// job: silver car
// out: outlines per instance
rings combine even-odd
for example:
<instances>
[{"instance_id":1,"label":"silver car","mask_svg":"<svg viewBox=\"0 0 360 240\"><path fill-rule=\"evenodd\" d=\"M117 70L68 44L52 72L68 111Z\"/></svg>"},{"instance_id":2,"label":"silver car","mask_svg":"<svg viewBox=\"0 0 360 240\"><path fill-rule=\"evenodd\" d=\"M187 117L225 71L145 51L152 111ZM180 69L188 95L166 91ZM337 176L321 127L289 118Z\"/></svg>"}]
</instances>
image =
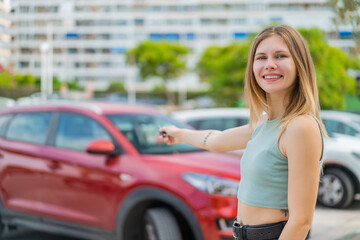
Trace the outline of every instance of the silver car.
<instances>
[{"instance_id":1,"label":"silver car","mask_svg":"<svg viewBox=\"0 0 360 240\"><path fill-rule=\"evenodd\" d=\"M356 137L360 139L360 115L352 113L337 111L321 111L321 116L323 120L329 135L331 136L338 135L346 135Z\"/></svg>"},{"instance_id":2,"label":"silver car","mask_svg":"<svg viewBox=\"0 0 360 240\"><path fill-rule=\"evenodd\" d=\"M330 137L326 139L324 164L323 173L319 186L318 202L324 206L336 208L344 208L350 205L354 198L355 194L360 193L360 116L355 114L331 111L322 111L321 114ZM206 109L198 109L172 112L171 117L193 126L194 128L199 130L212 129L222 130L247 124L249 117L249 110L240 108L210 108Z\"/></svg>"}]
</instances>

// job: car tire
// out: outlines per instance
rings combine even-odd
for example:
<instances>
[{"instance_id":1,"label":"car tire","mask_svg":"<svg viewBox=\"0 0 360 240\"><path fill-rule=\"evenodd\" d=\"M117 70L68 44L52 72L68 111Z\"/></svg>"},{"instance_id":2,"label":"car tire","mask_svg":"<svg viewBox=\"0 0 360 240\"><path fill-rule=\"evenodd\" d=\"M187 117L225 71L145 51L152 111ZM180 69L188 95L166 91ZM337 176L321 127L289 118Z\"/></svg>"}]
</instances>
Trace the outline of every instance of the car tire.
<instances>
[{"instance_id":1,"label":"car tire","mask_svg":"<svg viewBox=\"0 0 360 240\"><path fill-rule=\"evenodd\" d=\"M2 220L2 215L0 211L0 240L2 235L3 235L5 229L5 225Z\"/></svg>"},{"instance_id":2,"label":"car tire","mask_svg":"<svg viewBox=\"0 0 360 240\"><path fill-rule=\"evenodd\" d=\"M180 229L177 222L175 218L171 212L164 208L154 208L148 210L145 215L145 226L144 224L145 238L147 240L182 240L181 233Z\"/></svg>"},{"instance_id":3,"label":"car tire","mask_svg":"<svg viewBox=\"0 0 360 240\"><path fill-rule=\"evenodd\" d=\"M354 186L349 176L343 171L335 168L325 170L324 174L321 178L319 186L318 201L321 204L327 207L338 208L345 208L353 201L354 197Z\"/></svg>"}]
</instances>

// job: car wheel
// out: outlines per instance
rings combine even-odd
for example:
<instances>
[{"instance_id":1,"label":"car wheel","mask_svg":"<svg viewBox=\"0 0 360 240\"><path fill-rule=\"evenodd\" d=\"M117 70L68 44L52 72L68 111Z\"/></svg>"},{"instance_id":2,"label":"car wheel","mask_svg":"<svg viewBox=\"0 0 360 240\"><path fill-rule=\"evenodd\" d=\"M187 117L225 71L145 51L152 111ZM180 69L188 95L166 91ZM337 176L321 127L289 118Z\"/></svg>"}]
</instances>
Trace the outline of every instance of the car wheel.
<instances>
[{"instance_id":1,"label":"car wheel","mask_svg":"<svg viewBox=\"0 0 360 240\"><path fill-rule=\"evenodd\" d=\"M349 177L345 172L339 169L327 169L321 179L319 186L318 201L323 205L328 207L339 208L344 208L348 206L352 202L354 198L354 186Z\"/></svg>"},{"instance_id":2,"label":"car wheel","mask_svg":"<svg viewBox=\"0 0 360 240\"><path fill-rule=\"evenodd\" d=\"M164 208L153 208L155 209L150 209L146 212L145 217L145 226L144 224L145 238L147 240L182 240L181 233L179 227L175 218L170 211Z\"/></svg>"},{"instance_id":3,"label":"car wheel","mask_svg":"<svg viewBox=\"0 0 360 240\"><path fill-rule=\"evenodd\" d=\"M4 231L5 227L5 225L2 221L2 216L0 211L0 237L1 237Z\"/></svg>"}]
</instances>

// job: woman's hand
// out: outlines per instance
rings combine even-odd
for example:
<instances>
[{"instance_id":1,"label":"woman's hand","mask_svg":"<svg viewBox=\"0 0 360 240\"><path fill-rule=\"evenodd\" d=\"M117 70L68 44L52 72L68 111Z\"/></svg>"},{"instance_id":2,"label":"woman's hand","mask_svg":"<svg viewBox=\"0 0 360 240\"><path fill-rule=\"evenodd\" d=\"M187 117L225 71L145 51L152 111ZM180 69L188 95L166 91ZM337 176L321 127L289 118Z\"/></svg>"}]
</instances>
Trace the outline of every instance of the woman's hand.
<instances>
[{"instance_id":1,"label":"woman's hand","mask_svg":"<svg viewBox=\"0 0 360 240\"><path fill-rule=\"evenodd\" d=\"M169 145L178 144L184 141L181 138L180 134L182 131L182 129L172 125L173 126L161 127L159 130L159 131L158 135L163 137L164 142Z\"/></svg>"}]
</instances>

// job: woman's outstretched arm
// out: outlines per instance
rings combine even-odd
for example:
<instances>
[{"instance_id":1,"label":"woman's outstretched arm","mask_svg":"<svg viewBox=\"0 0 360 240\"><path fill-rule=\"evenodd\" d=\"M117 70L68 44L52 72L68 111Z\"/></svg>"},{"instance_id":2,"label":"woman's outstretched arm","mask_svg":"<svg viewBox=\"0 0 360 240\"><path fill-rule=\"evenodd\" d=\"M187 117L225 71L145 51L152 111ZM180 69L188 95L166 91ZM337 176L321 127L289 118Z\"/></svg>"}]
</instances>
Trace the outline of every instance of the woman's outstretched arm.
<instances>
[{"instance_id":1,"label":"woman's outstretched arm","mask_svg":"<svg viewBox=\"0 0 360 240\"><path fill-rule=\"evenodd\" d=\"M248 125L238 127L229 129L223 131L213 130L194 130L178 128L174 126L162 127L159 130L159 135L163 134L164 141L169 145L184 142L206 150L218 152L221 151L230 151L235 150L244 149L251 138L252 132L253 132Z\"/></svg>"}]
</instances>

